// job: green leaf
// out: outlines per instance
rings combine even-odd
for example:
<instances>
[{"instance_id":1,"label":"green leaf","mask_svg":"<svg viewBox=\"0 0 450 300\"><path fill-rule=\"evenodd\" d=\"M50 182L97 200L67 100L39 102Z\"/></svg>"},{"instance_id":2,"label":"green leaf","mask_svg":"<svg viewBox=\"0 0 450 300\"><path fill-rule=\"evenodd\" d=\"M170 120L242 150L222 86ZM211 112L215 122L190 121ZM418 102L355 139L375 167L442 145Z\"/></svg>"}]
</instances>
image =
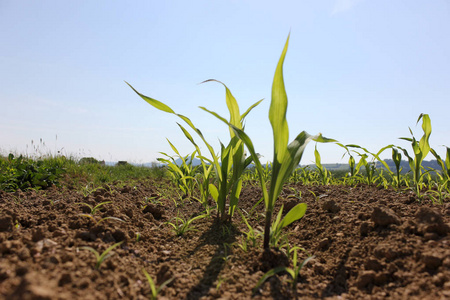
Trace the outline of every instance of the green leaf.
<instances>
[{"instance_id":1,"label":"green leaf","mask_svg":"<svg viewBox=\"0 0 450 300\"><path fill-rule=\"evenodd\" d=\"M288 268L283 266L279 266L266 272L262 277L257 283L254 289L253 288L253 293L256 293L257 291L264 282L269 278L273 276L278 273L289 270L288 269Z\"/></svg>"},{"instance_id":2,"label":"green leaf","mask_svg":"<svg viewBox=\"0 0 450 300\"><path fill-rule=\"evenodd\" d=\"M318 169L323 170L323 167L321 163L321 158L320 154L317 149L317 144L316 144L314 153L315 159L315 163Z\"/></svg>"},{"instance_id":3,"label":"green leaf","mask_svg":"<svg viewBox=\"0 0 450 300\"><path fill-rule=\"evenodd\" d=\"M276 68L272 88L272 97L269 112L269 119L273 129L274 149L274 157L273 162L274 166L274 170L277 169L277 165L281 164L283 160L289 138L289 131L286 117L287 105L288 103L287 96L284 84L283 73L283 65L289 42L289 35Z\"/></svg>"},{"instance_id":4,"label":"green leaf","mask_svg":"<svg viewBox=\"0 0 450 300\"><path fill-rule=\"evenodd\" d=\"M166 112L175 114L175 113L170 107L163 103L157 100L144 95L140 93L132 86L127 82L125 81L126 84L131 88L144 100L151 105L158 109Z\"/></svg>"},{"instance_id":5,"label":"green leaf","mask_svg":"<svg viewBox=\"0 0 450 300\"><path fill-rule=\"evenodd\" d=\"M273 163L272 174L272 178L270 187L269 202L267 206L268 210L272 211L274 204L278 197L281 191L283 185L289 177L292 172L299 163L302 157L304 150L306 146L314 137L303 131L297 136L295 140L288 145L287 150L281 162L277 164Z\"/></svg>"},{"instance_id":6,"label":"green leaf","mask_svg":"<svg viewBox=\"0 0 450 300\"><path fill-rule=\"evenodd\" d=\"M299 203L289 211L283 219L280 224L280 228L283 228L300 219L305 215L307 207L307 203Z\"/></svg>"},{"instance_id":7,"label":"green leaf","mask_svg":"<svg viewBox=\"0 0 450 300\"><path fill-rule=\"evenodd\" d=\"M259 101L255 103L247 109L247 111L242 114L241 117L241 122L242 122L252 109L261 103L264 99L263 99L259 100Z\"/></svg>"},{"instance_id":8,"label":"green leaf","mask_svg":"<svg viewBox=\"0 0 450 300\"><path fill-rule=\"evenodd\" d=\"M422 118L422 128L424 132L423 136L419 142L419 146L422 153L422 158L424 159L428 154L430 150L429 139L432 131L431 122L430 118L428 114L421 114L418 119L417 124Z\"/></svg>"},{"instance_id":9,"label":"green leaf","mask_svg":"<svg viewBox=\"0 0 450 300\"><path fill-rule=\"evenodd\" d=\"M218 198L219 194L217 188L214 184L210 183L209 186L209 190L211 195L216 202L218 201Z\"/></svg>"},{"instance_id":10,"label":"green leaf","mask_svg":"<svg viewBox=\"0 0 450 300\"><path fill-rule=\"evenodd\" d=\"M234 131L237 136L243 141L250 153L253 158L253 161L255 165L255 167L259 175L259 180L262 188L263 196L267 207L268 200L269 198L268 195L266 187L265 189L266 183L264 179L264 168L263 168L259 159L259 155L255 150L252 142L249 136L242 130L230 124L231 127Z\"/></svg>"}]
</instances>

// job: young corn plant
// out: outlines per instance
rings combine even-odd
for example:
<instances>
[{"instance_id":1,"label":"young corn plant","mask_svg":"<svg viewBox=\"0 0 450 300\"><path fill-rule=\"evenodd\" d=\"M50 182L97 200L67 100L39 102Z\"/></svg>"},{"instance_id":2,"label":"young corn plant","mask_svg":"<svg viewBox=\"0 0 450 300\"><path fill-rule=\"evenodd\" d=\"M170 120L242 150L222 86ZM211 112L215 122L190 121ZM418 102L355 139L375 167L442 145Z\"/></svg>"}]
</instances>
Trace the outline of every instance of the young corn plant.
<instances>
[{"instance_id":1,"label":"young corn plant","mask_svg":"<svg viewBox=\"0 0 450 300\"><path fill-rule=\"evenodd\" d=\"M203 214L195 217L186 219L179 216L179 214L178 216L171 219L175 221L173 222L170 221L166 223L171 226L173 231L176 235L177 236L181 236L185 234L186 232L191 231L196 231L196 230L192 225L193 222L200 219L204 218L208 215L207 214Z\"/></svg>"},{"instance_id":2,"label":"young corn plant","mask_svg":"<svg viewBox=\"0 0 450 300\"><path fill-rule=\"evenodd\" d=\"M201 169L199 169L199 174L196 178L200 192L200 199L197 199L204 207L209 216L212 209L209 204L209 198L211 194L209 187L213 177L215 175L214 168L216 167L216 163L207 158L202 155L200 149L189 132L182 126L178 124L180 128L183 132L185 136L195 147L197 153L200 160L201 165ZM209 146L208 148L211 152L213 148ZM199 130L197 133L202 134ZM203 139L205 143L207 142Z\"/></svg>"},{"instance_id":3,"label":"young corn plant","mask_svg":"<svg viewBox=\"0 0 450 300\"><path fill-rule=\"evenodd\" d=\"M244 144L230 127L230 142L226 148L221 142L221 163L220 168L216 168L218 186L210 185L210 190L211 194L218 204L218 211L224 216L226 212L226 202L228 196L229 198L229 211L227 217L231 220L237 206L243 182L243 175L245 170L251 163L253 159L251 156L246 158L244 148ZM230 115L230 120L227 121L216 113L209 110L204 107L199 107L203 110L212 114L223 121L239 128L244 129L244 119L250 111L262 101L261 100L252 105L248 110L241 115L238 103L226 85L219 81L211 79L204 82L214 81L221 84L225 87L226 93L226 101Z\"/></svg>"},{"instance_id":4,"label":"young corn plant","mask_svg":"<svg viewBox=\"0 0 450 300\"><path fill-rule=\"evenodd\" d=\"M96 219L96 213L105 205L111 203L111 201L106 201L101 203L100 203L95 206L92 206L86 203L77 203L75 204L83 205L89 208L90 212L86 214L79 214L79 216L88 218L92 220L96 225L100 224L102 222L109 220L121 222L125 222L125 221L119 218L110 216L102 218L99 220Z\"/></svg>"},{"instance_id":5,"label":"young corn plant","mask_svg":"<svg viewBox=\"0 0 450 300\"><path fill-rule=\"evenodd\" d=\"M94 188L95 187L90 187L88 183L86 186L82 187L80 193L81 191L81 193L85 198L89 196L91 194L98 190L103 189L102 187L98 187Z\"/></svg>"},{"instance_id":6,"label":"young corn plant","mask_svg":"<svg viewBox=\"0 0 450 300\"><path fill-rule=\"evenodd\" d=\"M446 156L445 161L439 156L435 150L431 148L430 151L435 157L438 163L441 168L441 172L437 174L440 179L441 183L445 182L446 187L450 181L450 148L446 146Z\"/></svg>"},{"instance_id":7,"label":"young corn plant","mask_svg":"<svg viewBox=\"0 0 450 300\"><path fill-rule=\"evenodd\" d=\"M189 132L182 126L178 124L185 135L195 147L198 153L198 156L203 162L204 175L212 173L208 172L205 161L213 165L216 178L216 185L209 183L209 178L204 178L203 182L208 184L209 193L217 201L218 214L223 221L230 220L236 208L242 186L242 175L244 170L252 161L251 157L245 158L244 146L241 140L235 136L234 131L230 130L230 135L231 139L229 143L226 147L221 143L221 155L216 155L212 146L208 143L199 129L195 127L191 120L185 116L177 113L167 105L155 99L146 96L140 93L127 83L139 96L151 105L162 111L173 114L179 117L195 131L207 147L212 158L212 161L202 155L200 149L193 139ZM252 105L248 110L241 115L239 109L239 107L236 100L228 88L224 85L226 92L226 102L230 115L229 123L238 128L243 129L244 119L250 111L262 101L261 100ZM226 209L226 202L229 197L229 210ZM208 80L204 82L214 81L219 82L215 80ZM206 192L204 186L202 192ZM200 107L207 111L204 107Z\"/></svg>"},{"instance_id":8,"label":"young corn plant","mask_svg":"<svg viewBox=\"0 0 450 300\"><path fill-rule=\"evenodd\" d=\"M342 147L347 151L344 153L343 158L347 153L349 156L349 161L351 184L355 183L354 180L358 179L370 185L378 181L382 181L381 175L376 178L375 173L377 169L376 162L377 161L383 165L392 177L392 173L389 167L384 160L380 158L381 153L387 149L392 147L392 145L387 146L383 148L376 153L373 153L366 149L358 145L353 144L345 145L339 143L335 143ZM355 165L356 162L352 154L352 153L356 153L360 158L359 162ZM360 174L360 169L364 166L366 173L366 177ZM361 153L355 150L350 150L351 148L364 150L364 153ZM368 161L369 155L370 155L372 160Z\"/></svg>"},{"instance_id":9,"label":"young corn plant","mask_svg":"<svg viewBox=\"0 0 450 300\"><path fill-rule=\"evenodd\" d=\"M266 272L263 276L258 282L254 289L253 288L253 293L256 293L262 284L269 278L279 273L285 272L288 273L291 278L291 287L295 294L294 298L297 299L297 291L296 287L299 279L301 270L310 260L314 258L314 256L309 256L299 264L297 249L302 249L298 247L295 247L292 249L293 253L293 258L292 260L293 268L283 266L277 267Z\"/></svg>"},{"instance_id":10,"label":"young corn plant","mask_svg":"<svg viewBox=\"0 0 450 300\"><path fill-rule=\"evenodd\" d=\"M348 148L355 147L359 147L358 145L354 145L352 144L348 145L344 145L340 143L335 143L339 146L342 147L347 151L343 154L342 159L347 153L349 157L348 163L350 171L348 174L348 178L347 176L346 179L349 178L349 179L344 181L348 184L351 185L355 184L356 180L357 171L356 170L356 162L351 150Z\"/></svg>"},{"instance_id":11,"label":"young corn plant","mask_svg":"<svg viewBox=\"0 0 450 300\"><path fill-rule=\"evenodd\" d=\"M164 287L171 283L174 279L175 278L171 278L162 283L159 287L157 287L152 278L145 269L142 269L143 272L149 284L151 290L151 294L150 299L153 300L157 300L159 294Z\"/></svg>"},{"instance_id":12,"label":"young corn plant","mask_svg":"<svg viewBox=\"0 0 450 300\"><path fill-rule=\"evenodd\" d=\"M92 206L86 203L77 203L75 204L82 205L83 205L89 208L90 212L88 213L91 215L95 215L97 211L99 211L104 205L109 204L112 202L110 201L105 201L100 203L95 206Z\"/></svg>"},{"instance_id":13,"label":"young corn plant","mask_svg":"<svg viewBox=\"0 0 450 300\"><path fill-rule=\"evenodd\" d=\"M321 158L320 154L317 149L317 144L316 144L314 153L315 157L315 162L316 168L318 172L319 176L321 180L322 185L328 185L330 182L331 178L331 174L321 163Z\"/></svg>"},{"instance_id":14,"label":"young corn plant","mask_svg":"<svg viewBox=\"0 0 450 300\"><path fill-rule=\"evenodd\" d=\"M401 165L401 158L402 158L401 154L397 149L393 147L392 150L392 158L394 162L396 168L395 177L393 177L393 184L398 188L400 188L402 180L401 179L401 173L402 169L400 165Z\"/></svg>"},{"instance_id":15,"label":"young corn plant","mask_svg":"<svg viewBox=\"0 0 450 300\"><path fill-rule=\"evenodd\" d=\"M367 161L368 155L364 153L355 152L360 156L360 159L356 167L357 173L363 165L365 168L365 177L363 176L361 177L364 182L369 185L371 185L376 182L374 182L374 178L375 170L376 170L375 163L372 159L372 161Z\"/></svg>"},{"instance_id":16,"label":"young corn plant","mask_svg":"<svg viewBox=\"0 0 450 300\"><path fill-rule=\"evenodd\" d=\"M450 194L447 188L447 185L449 181L448 179L447 179L442 182L433 182L435 189L431 189L431 187L429 191L428 190L429 196L432 200L433 203L442 205L444 202L444 200L450 197ZM432 187L432 185L429 186Z\"/></svg>"},{"instance_id":17,"label":"young corn plant","mask_svg":"<svg viewBox=\"0 0 450 300\"><path fill-rule=\"evenodd\" d=\"M306 203L300 203L294 209L290 210L286 216L282 220L283 206L281 206L280 210L276 218L272 224L270 232L271 232L270 236L269 245L278 248L282 248L290 245L286 245L287 237L283 234L282 229L287 226L291 223L303 217L306 212L307 207Z\"/></svg>"},{"instance_id":18,"label":"young corn plant","mask_svg":"<svg viewBox=\"0 0 450 300\"><path fill-rule=\"evenodd\" d=\"M296 168L292 173L290 181L294 183L300 182L304 185L311 185L314 180L314 176L313 171L309 169L309 165L304 167Z\"/></svg>"},{"instance_id":19,"label":"young corn plant","mask_svg":"<svg viewBox=\"0 0 450 300\"><path fill-rule=\"evenodd\" d=\"M87 246L85 246L81 247L81 249L90 251L91 252L95 255L96 259L95 269L97 269L98 270L103 262L114 253L110 253L113 249L117 247L123 243L123 241L116 243L109 247L103 252L101 254L91 247Z\"/></svg>"},{"instance_id":20,"label":"young corn plant","mask_svg":"<svg viewBox=\"0 0 450 300\"><path fill-rule=\"evenodd\" d=\"M418 142L413 134L412 130L409 128L412 137L410 138L403 137L399 139L405 140L410 142L415 156L411 156L406 149L400 147L396 147L401 150L408 159L409 165L413 174L413 179L414 191L420 201L424 197L421 193L422 188L424 187L423 176L424 175L422 163L425 157L427 156L431 149L429 142L430 135L432 130L430 118L428 114L420 114L416 124L422 119L422 129L424 133L420 140Z\"/></svg>"},{"instance_id":21,"label":"young corn plant","mask_svg":"<svg viewBox=\"0 0 450 300\"><path fill-rule=\"evenodd\" d=\"M288 47L289 37L288 37L275 72L272 88L272 97L269 112L269 119L273 129L274 147L274 156L272 164L270 187L267 192L264 169L254 148L253 143L249 137L242 128L236 126L212 112L211 113L229 125L234 132L245 144L253 159L259 178L262 190L266 213L264 232L264 240L263 247L267 250L270 246L270 241L273 233L271 220L274 208L276 202L284 184L289 178L294 170L299 164L305 148L309 141L313 140L317 142L335 142L335 140L325 138L320 134L313 136L303 131L288 145L289 131L286 116L287 106L288 102L283 79L283 64ZM279 223L276 228L280 230L303 216L306 209L306 204L301 203L293 207Z\"/></svg>"},{"instance_id":22,"label":"young corn plant","mask_svg":"<svg viewBox=\"0 0 450 300\"><path fill-rule=\"evenodd\" d=\"M257 240L262 236L262 232L260 230L256 229L255 229L249 224L247 219L241 211L242 210L238 210L238 212L246 225L249 231L245 232L244 231L245 237L242 237L242 243L238 244L239 247L246 252L247 252L248 248L251 247L256 247L257 243Z\"/></svg>"},{"instance_id":23,"label":"young corn plant","mask_svg":"<svg viewBox=\"0 0 450 300\"><path fill-rule=\"evenodd\" d=\"M196 176L199 166L193 166L193 161L197 151L195 151L190 155L184 156L186 157L181 156L177 148L167 139L168 142L173 150L181 161L181 165L179 167L175 159L175 158L163 152L159 153L167 157L167 159L163 158L158 158L157 160L163 163L167 164L169 172L171 176L173 181L180 189L185 196L191 197L196 186Z\"/></svg>"}]
</instances>

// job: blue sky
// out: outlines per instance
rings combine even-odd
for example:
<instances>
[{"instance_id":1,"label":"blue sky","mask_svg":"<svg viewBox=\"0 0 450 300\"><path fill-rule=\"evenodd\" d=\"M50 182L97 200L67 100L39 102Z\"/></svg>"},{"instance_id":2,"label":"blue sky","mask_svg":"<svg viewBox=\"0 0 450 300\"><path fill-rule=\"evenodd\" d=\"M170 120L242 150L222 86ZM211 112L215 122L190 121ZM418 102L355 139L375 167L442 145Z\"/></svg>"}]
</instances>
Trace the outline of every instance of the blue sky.
<instances>
[{"instance_id":1,"label":"blue sky","mask_svg":"<svg viewBox=\"0 0 450 300\"><path fill-rule=\"evenodd\" d=\"M391 1L346 0L304 1L230 0L200 1L28 1L0 0L0 127L0 151L4 154L10 151L32 154L32 148L42 139L46 146L40 150L54 153L59 150L68 155L91 156L109 161L126 160L136 162L154 162L161 151L173 154L166 137L185 155L194 150L176 125L178 118L156 110L138 97L123 81L126 80L142 93L164 102L178 112L191 118L218 151L218 140L228 142L228 129L222 123L197 107L203 106L227 116L224 87L216 83L197 84L212 77L227 84L239 103L242 111L258 100L266 98L246 119L246 130L265 160L272 160L272 135L268 115L273 74L287 35L292 32L284 69L285 83L289 99L288 118L291 141L302 129L312 134L320 132L345 144L359 144L374 152L391 143L408 148L408 143L397 138L409 135L408 126L420 138L421 127L415 123L421 112L430 114L433 130L430 143L443 156L443 145L450 146L450 129L448 118L450 104L450 0L423 1L415 0ZM319 144L323 162L347 162L341 159L343 152L339 146ZM301 164L313 162L314 143L306 151Z\"/></svg>"}]
</instances>

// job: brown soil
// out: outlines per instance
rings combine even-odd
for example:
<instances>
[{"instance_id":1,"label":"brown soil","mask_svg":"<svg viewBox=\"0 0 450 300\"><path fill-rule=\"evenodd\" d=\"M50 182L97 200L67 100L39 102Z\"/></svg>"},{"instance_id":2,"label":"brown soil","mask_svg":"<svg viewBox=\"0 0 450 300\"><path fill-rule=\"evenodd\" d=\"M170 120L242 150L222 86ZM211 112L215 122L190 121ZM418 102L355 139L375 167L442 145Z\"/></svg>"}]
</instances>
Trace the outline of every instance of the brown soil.
<instances>
[{"instance_id":1,"label":"brown soil","mask_svg":"<svg viewBox=\"0 0 450 300\"><path fill-rule=\"evenodd\" d=\"M202 205L188 199L178 200L178 207L167 182L150 180L131 186L100 189L86 197L73 189L55 188L39 192L0 193L0 299L147 299L151 293L143 268L160 284L170 278L175 279L159 293L162 299L293 299L296 295L303 299L450 299L450 204L434 206L428 203L419 204L411 194L365 186L303 186L299 184L286 186L277 205L285 204L285 211L300 201L308 204L307 212L303 219L290 225L287 230L291 246L299 246L315 257L301 269L299 282L293 292L288 274L281 274L268 279L253 297L252 290L265 271L276 266L290 263L282 251L261 252L261 243L245 252L238 245L248 230L237 213L232 224L218 224L214 217L197 220L193 224L197 231L190 231L178 238L166 223L178 214L188 217L201 213ZM260 187L248 185L242 191L240 207L248 213L261 196ZM101 265L99 269L95 269L96 260L93 253L80 247L89 246L101 252L119 241L123 241ZM263 225L262 204L247 219L256 228ZM104 201L113 202L103 205L94 216L95 221L79 215L90 213L89 207L78 204L84 202L93 206ZM96 224L103 217L116 217L126 222L108 219ZM153 202L144 207L145 197L150 197ZM301 261L308 256L301 251Z\"/></svg>"}]
</instances>

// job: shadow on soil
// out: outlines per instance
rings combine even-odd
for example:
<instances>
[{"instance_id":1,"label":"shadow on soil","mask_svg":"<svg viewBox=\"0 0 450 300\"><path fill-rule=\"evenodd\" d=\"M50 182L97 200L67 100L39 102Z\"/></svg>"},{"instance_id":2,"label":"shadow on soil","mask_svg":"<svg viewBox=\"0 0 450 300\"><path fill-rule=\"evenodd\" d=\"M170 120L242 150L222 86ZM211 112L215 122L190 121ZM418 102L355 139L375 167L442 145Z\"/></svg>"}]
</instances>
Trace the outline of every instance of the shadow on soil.
<instances>
[{"instance_id":1,"label":"shadow on soil","mask_svg":"<svg viewBox=\"0 0 450 300\"><path fill-rule=\"evenodd\" d=\"M349 251L348 249L341 259L336 269L333 280L326 286L322 293L322 297L327 297L338 296L348 291L347 276L347 272L345 266L348 259Z\"/></svg>"},{"instance_id":2,"label":"shadow on soil","mask_svg":"<svg viewBox=\"0 0 450 300\"><path fill-rule=\"evenodd\" d=\"M236 241L236 236L241 234L240 233L233 224L220 222L216 219L208 230L204 232L200 238L200 243L192 250L188 252L187 259L194 255L202 247L206 245L217 245L217 249L212 256L199 283L192 287L184 299L191 300L199 299L207 294L217 279L227 260L230 253L231 244Z\"/></svg>"}]
</instances>

